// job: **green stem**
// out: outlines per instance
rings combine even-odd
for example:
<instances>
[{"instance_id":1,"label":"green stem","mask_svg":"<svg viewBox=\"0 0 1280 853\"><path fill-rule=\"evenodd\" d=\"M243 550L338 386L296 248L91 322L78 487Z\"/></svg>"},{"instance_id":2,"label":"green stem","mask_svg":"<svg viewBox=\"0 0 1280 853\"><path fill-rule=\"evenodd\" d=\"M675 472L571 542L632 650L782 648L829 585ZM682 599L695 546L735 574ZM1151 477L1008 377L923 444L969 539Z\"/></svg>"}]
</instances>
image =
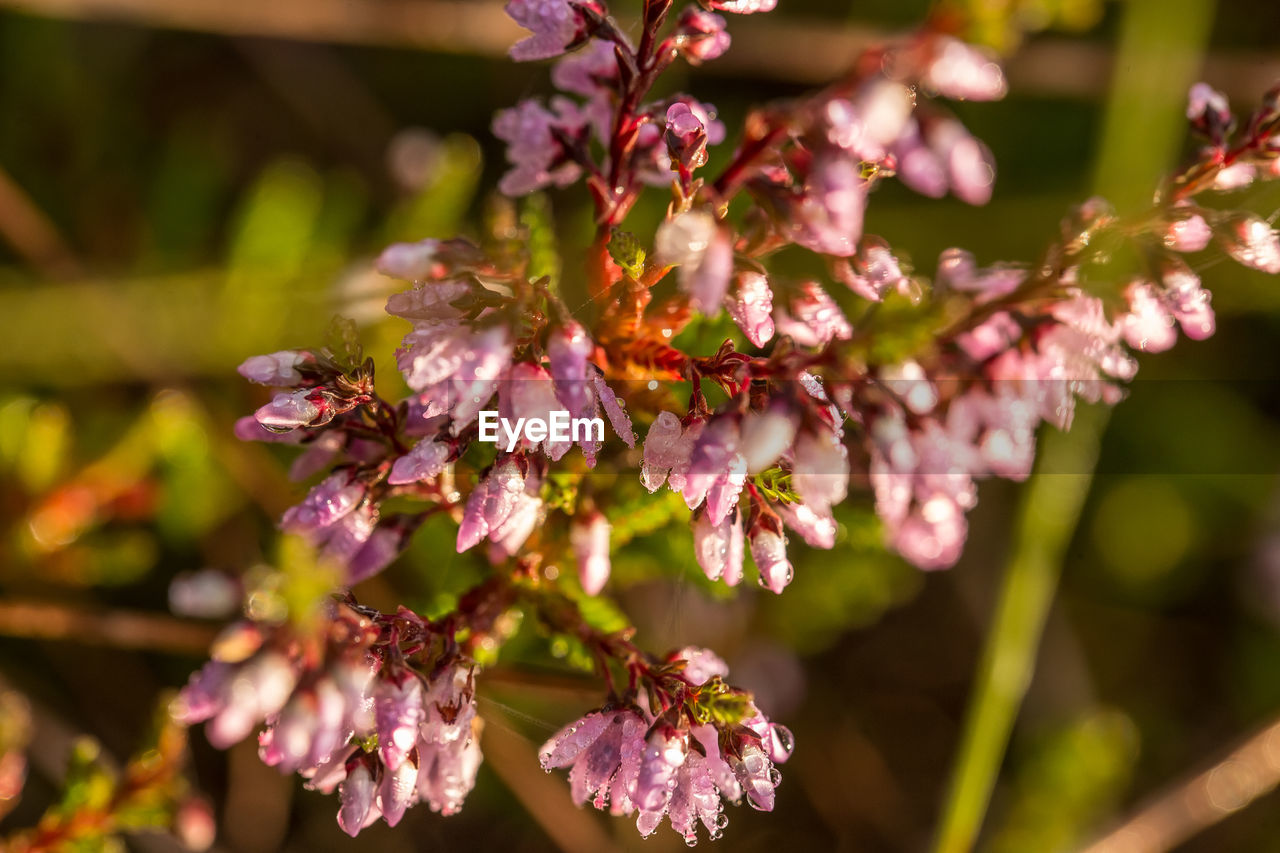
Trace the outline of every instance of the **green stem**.
<instances>
[{"instance_id":1,"label":"green stem","mask_svg":"<svg viewBox=\"0 0 1280 853\"><path fill-rule=\"evenodd\" d=\"M1016 716L1032 676L1043 629L1060 574L1063 557L1074 532L1091 482L1098 442L1109 414L1104 408L1079 409L1071 432L1044 434L1038 471L1027 486L1017 519L1012 553L999 595L993 627L988 638L972 695L935 852L940 853L965 853L973 847L993 789Z\"/></svg>"},{"instance_id":2,"label":"green stem","mask_svg":"<svg viewBox=\"0 0 1280 853\"><path fill-rule=\"evenodd\" d=\"M1019 709L1031 678L1042 633L1061 570L1062 559L1076 526L1089 486L1099 438L1108 416L1104 410L1080 410L1070 434L1046 433L1037 472L1025 493L1014 535L1013 548L970 702L935 849L936 853L969 853L977 839ZM1146 207L1160 178L1174 164L1184 133L1183 107L1186 89L1198 73L1213 17L1213 0L1128 0L1124 9L1112 86L1106 109L1095 181L1097 191L1125 212Z\"/></svg>"}]
</instances>

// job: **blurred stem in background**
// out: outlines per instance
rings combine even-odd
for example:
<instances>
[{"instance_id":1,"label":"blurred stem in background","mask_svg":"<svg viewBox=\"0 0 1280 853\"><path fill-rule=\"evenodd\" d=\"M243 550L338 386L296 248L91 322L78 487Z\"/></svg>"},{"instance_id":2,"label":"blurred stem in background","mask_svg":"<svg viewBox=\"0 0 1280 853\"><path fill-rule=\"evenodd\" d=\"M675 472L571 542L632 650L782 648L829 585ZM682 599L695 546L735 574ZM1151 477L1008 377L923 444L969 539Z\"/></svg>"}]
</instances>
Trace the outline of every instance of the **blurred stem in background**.
<instances>
[{"instance_id":1,"label":"blurred stem in background","mask_svg":"<svg viewBox=\"0 0 1280 853\"><path fill-rule=\"evenodd\" d=\"M1078 411L1070 433L1048 433L1043 437L1038 471L1026 489L1016 524L1015 540L969 706L936 850L940 853L961 853L972 849L983 821L1017 714L1032 677L1040 641L1066 553L1092 480L1099 441L1109 415L1105 410L1093 407Z\"/></svg>"},{"instance_id":2,"label":"blurred stem in background","mask_svg":"<svg viewBox=\"0 0 1280 853\"><path fill-rule=\"evenodd\" d=\"M1032 677L1043 631L1067 551L1089 488L1107 412L1094 408L1079 411L1070 433L1045 433L1037 472L1023 494L1012 550L970 700L935 848L938 853L965 853L973 848L982 826L1018 713ZM1178 157L1183 136L1184 93L1199 74L1212 23L1213 0L1130 0L1125 6L1111 91L1108 100L1095 177L1095 188L1123 213L1149 204L1160 175L1170 170Z\"/></svg>"}]
</instances>

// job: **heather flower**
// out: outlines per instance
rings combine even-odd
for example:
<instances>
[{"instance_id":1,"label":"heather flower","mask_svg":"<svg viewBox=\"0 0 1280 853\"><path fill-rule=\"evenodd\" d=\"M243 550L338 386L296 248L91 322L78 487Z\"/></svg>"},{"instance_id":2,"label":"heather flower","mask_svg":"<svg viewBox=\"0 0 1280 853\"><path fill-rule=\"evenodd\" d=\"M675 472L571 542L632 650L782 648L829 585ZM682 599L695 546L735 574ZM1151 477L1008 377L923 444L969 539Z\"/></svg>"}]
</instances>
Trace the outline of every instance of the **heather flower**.
<instances>
[{"instance_id":1,"label":"heather flower","mask_svg":"<svg viewBox=\"0 0 1280 853\"><path fill-rule=\"evenodd\" d=\"M679 265L679 284L682 291L689 295L692 305L705 313L715 313L724 299L733 271L733 249L728 233L718 225L714 217L706 211L696 210L677 215L660 225L655 242L655 250L658 261L665 265Z\"/></svg>"},{"instance_id":2,"label":"heather flower","mask_svg":"<svg viewBox=\"0 0 1280 853\"><path fill-rule=\"evenodd\" d=\"M1207 224L1202 216L1198 214L1194 214L1170 222L1164 234L1164 244L1175 251L1186 253L1200 251L1207 247L1213 234L1212 230Z\"/></svg>"},{"instance_id":3,"label":"heather flower","mask_svg":"<svg viewBox=\"0 0 1280 853\"><path fill-rule=\"evenodd\" d=\"M227 748L249 735L259 723L280 711L288 700L298 680L298 671L290 660L278 652L269 649L261 651L239 664L213 660L192 676L190 682L176 701L174 715L188 725L208 721L206 733L211 743L218 748Z\"/></svg>"},{"instance_id":4,"label":"heather flower","mask_svg":"<svg viewBox=\"0 0 1280 853\"><path fill-rule=\"evenodd\" d=\"M741 515L735 505L719 523L713 523L705 511L695 514L692 524L695 557L708 579L713 581L723 579L728 586L736 586L742 579L744 551L744 535Z\"/></svg>"},{"instance_id":5,"label":"heather flower","mask_svg":"<svg viewBox=\"0 0 1280 853\"><path fill-rule=\"evenodd\" d=\"M807 281L802 283L792 295L789 301L790 312L780 307L775 309L775 326L779 333L791 337L799 345L817 347L836 339L847 340L852 336L852 328L836 303L817 282Z\"/></svg>"},{"instance_id":6,"label":"heather flower","mask_svg":"<svg viewBox=\"0 0 1280 853\"><path fill-rule=\"evenodd\" d=\"M572 418L588 417L594 410L591 389L588 383L591 369L588 362L594 352L594 344L580 324L573 323L553 330L549 336L547 349L550 372L554 380L556 397L569 413Z\"/></svg>"},{"instance_id":7,"label":"heather flower","mask_svg":"<svg viewBox=\"0 0 1280 853\"><path fill-rule=\"evenodd\" d=\"M1002 70L993 55L983 50L950 37L940 37L934 41L934 53L921 78L921 83L928 89L938 94L952 99L985 101L1002 99L1008 90Z\"/></svg>"},{"instance_id":8,"label":"heather flower","mask_svg":"<svg viewBox=\"0 0 1280 853\"><path fill-rule=\"evenodd\" d=\"M672 491L683 491L695 442L703 427L703 421L695 421L686 426L681 423L679 417L667 411L659 413L651 425L643 447L642 482L650 492L654 492L665 483L669 483Z\"/></svg>"},{"instance_id":9,"label":"heather flower","mask_svg":"<svg viewBox=\"0 0 1280 853\"><path fill-rule=\"evenodd\" d=\"M495 464L469 495L459 529L457 541L457 552L462 553L487 538L508 556L518 549L536 526L542 506L538 493L541 481L533 475L526 476L516 458L506 457Z\"/></svg>"},{"instance_id":10,"label":"heather flower","mask_svg":"<svg viewBox=\"0 0 1280 853\"><path fill-rule=\"evenodd\" d=\"M400 485L428 480L440 474L446 467L452 454L451 448L445 443L431 439L423 439L413 446L407 454L396 459L388 477L388 483L392 485Z\"/></svg>"},{"instance_id":11,"label":"heather flower","mask_svg":"<svg viewBox=\"0 0 1280 853\"><path fill-rule=\"evenodd\" d=\"M1256 167L1252 163L1238 162L1220 170L1214 178L1213 189L1220 191L1228 191L1240 189L1247 187L1253 183L1257 173Z\"/></svg>"},{"instance_id":12,"label":"heather flower","mask_svg":"<svg viewBox=\"0 0 1280 853\"><path fill-rule=\"evenodd\" d=\"M302 389L289 393L276 395L271 402L261 407L255 412L254 417L261 426L271 431L286 431L317 424L324 419L328 408L324 400L308 389Z\"/></svg>"},{"instance_id":13,"label":"heather flower","mask_svg":"<svg viewBox=\"0 0 1280 853\"><path fill-rule=\"evenodd\" d=\"M1235 220L1229 227L1218 232L1218 236L1227 252L1233 259L1246 266L1272 274L1280 273L1280 238L1266 221L1256 216L1251 215Z\"/></svg>"},{"instance_id":14,"label":"heather flower","mask_svg":"<svg viewBox=\"0 0 1280 853\"><path fill-rule=\"evenodd\" d=\"M982 300L1003 296L1013 292L1026 278L1027 272L1020 268L999 265L987 268L979 269L972 254L961 249L952 248L943 251L939 257L935 285L940 288L946 288L958 291L974 293Z\"/></svg>"},{"instance_id":15,"label":"heather flower","mask_svg":"<svg viewBox=\"0 0 1280 853\"><path fill-rule=\"evenodd\" d=\"M695 6L688 6L682 11L675 34L676 43L681 52L692 65L718 58L729 48L731 41L724 19L718 15Z\"/></svg>"},{"instance_id":16,"label":"heather flower","mask_svg":"<svg viewBox=\"0 0 1280 853\"><path fill-rule=\"evenodd\" d=\"M579 579L584 591L589 595L596 595L602 590L608 579L610 572L610 525L604 516L597 511L590 514L587 518L574 524L570 532L570 541L577 561Z\"/></svg>"},{"instance_id":17,"label":"heather flower","mask_svg":"<svg viewBox=\"0 0 1280 853\"><path fill-rule=\"evenodd\" d=\"M623 403L605 382L601 374L597 371L592 371L590 378L591 386L606 415L615 434L629 447L635 447L636 438L630 417L623 407Z\"/></svg>"},{"instance_id":18,"label":"heather flower","mask_svg":"<svg viewBox=\"0 0 1280 853\"><path fill-rule=\"evenodd\" d=\"M512 345L506 327L498 326L477 330L447 326L420 326L408 334L397 356L398 364L409 386L451 415L451 430L455 435L473 421L498 388L499 380L510 364Z\"/></svg>"},{"instance_id":19,"label":"heather flower","mask_svg":"<svg viewBox=\"0 0 1280 853\"><path fill-rule=\"evenodd\" d=\"M575 3L568 0L508 0L504 10L519 25L531 31L531 35L510 48L510 56L518 62L551 58L560 55L583 40L588 33L588 20L579 7L586 8L598 14L604 14L604 9L592 0L584 0Z\"/></svg>"},{"instance_id":20,"label":"heather flower","mask_svg":"<svg viewBox=\"0 0 1280 853\"><path fill-rule=\"evenodd\" d=\"M612 42L603 40L592 40L583 48L565 56L552 67L551 78L554 85L562 91L590 98L596 97L616 83L618 76L618 65L615 47Z\"/></svg>"},{"instance_id":21,"label":"heather flower","mask_svg":"<svg viewBox=\"0 0 1280 853\"><path fill-rule=\"evenodd\" d=\"M366 489L362 484L353 480L348 472L340 472L330 476L312 489L302 503L287 510L281 520L281 530L307 536L317 542L330 527L357 507L366 496Z\"/></svg>"},{"instance_id":22,"label":"heather flower","mask_svg":"<svg viewBox=\"0 0 1280 853\"><path fill-rule=\"evenodd\" d=\"M784 402L776 402L763 412L751 412L745 415L741 424L741 445L749 475L757 475L770 467L791 448L798 428L797 417L791 406Z\"/></svg>"},{"instance_id":23,"label":"heather flower","mask_svg":"<svg viewBox=\"0 0 1280 853\"><path fill-rule=\"evenodd\" d=\"M1210 293L1202 288L1200 280L1191 269L1181 262L1169 261L1163 273L1166 303L1170 312L1180 325L1184 334L1193 340L1202 340L1211 336L1216 328L1215 314L1210 304Z\"/></svg>"},{"instance_id":24,"label":"heather flower","mask_svg":"<svg viewBox=\"0 0 1280 853\"><path fill-rule=\"evenodd\" d=\"M895 393L908 410L916 414L924 414L933 410L939 400L937 388L929 379L923 367L915 360L908 360L899 364L881 368L879 372L879 377L887 388Z\"/></svg>"},{"instance_id":25,"label":"heather flower","mask_svg":"<svg viewBox=\"0 0 1280 853\"><path fill-rule=\"evenodd\" d=\"M295 351L281 351L272 354L252 357L243 362L238 368L238 372L247 379L259 384L284 387L295 386L302 381L302 375L296 368L310 359L307 354Z\"/></svg>"},{"instance_id":26,"label":"heather flower","mask_svg":"<svg viewBox=\"0 0 1280 853\"><path fill-rule=\"evenodd\" d=\"M602 810L608 805L613 814L630 814L634 809L632 798L645 745L644 736L648 723L637 710L629 708L594 712L562 729L541 748L538 758L544 770L571 766L570 785L573 801L581 806L590 799L595 807Z\"/></svg>"},{"instance_id":27,"label":"heather flower","mask_svg":"<svg viewBox=\"0 0 1280 853\"><path fill-rule=\"evenodd\" d=\"M1204 83L1197 83L1190 88L1188 98L1187 117L1196 130L1207 136L1217 144L1221 145L1234 122L1226 96Z\"/></svg>"},{"instance_id":28,"label":"heather flower","mask_svg":"<svg viewBox=\"0 0 1280 853\"><path fill-rule=\"evenodd\" d=\"M687 506L693 510L706 501L707 513L712 523L719 524L736 503L747 477L746 460L741 451L741 432L736 418L728 416L713 419L702 429L694 446L682 492Z\"/></svg>"},{"instance_id":29,"label":"heather flower","mask_svg":"<svg viewBox=\"0 0 1280 853\"><path fill-rule=\"evenodd\" d=\"M566 159L563 146L557 137L557 132L573 137L579 134L590 124L590 117L566 98L554 98L549 109L535 100L527 100L510 109L503 110L495 115L492 127L494 135L508 144L507 157L513 168L502 177L499 185L500 191L509 196L523 195L551 185L564 187L577 179L581 173L580 165Z\"/></svg>"},{"instance_id":30,"label":"heather flower","mask_svg":"<svg viewBox=\"0 0 1280 853\"><path fill-rule=\"evenodd\" d=\"M819 112L818 131L826 141L858 161L876 162L885 159L888 147L908 128L908 121L914 108L914 98L910 90L902 84L885 80L876 80L860 90L852 99L833 98L824 104Z\"/></svg>"},{"instance_id":31,"label":"heather flower","mask_svg":"<svg viewBox=\"0 0 1280 853\"><path fill-rule=\"evenodd\" d=\"M776 6L778 0L706 0L706 5L715 10L738 14L747 14L767 12L772 11Z\"/></svg>"},{"instance_id":32,"label":"heather flower","mask_svg":"<svg viewBox=\"0 0 1280 853\"><path fill-rule=\"evenodd\" d=\"M816 432L802 432L795 443L792 484L804 503L815 511L821 512L843 501L846 497L849 472L848 454L846 448L835 434L824 430Z\"/></svg>"},{"instance_id":33,"label":"heather flower","mask_svg":"<svg viewBox=\"0 0 1280 853\"><path fill-rule=\"evenodd\" d=\"M772 315L773 307L773 295L765 275L752 271L743 271L737 274L736 293L725 298L725 306L730 316L752 344L761 348L773 337L775 326Z\"/></svg>"},{"instance_id":34,"label":"heather flower","mask_svg":"<svg viewBox=\"0 0 1280 853\"><path fill-rule=\"evenodd\" d=\"M557 398L550 373L540 366L522 362L513 366L507 378L501 385L499 396L499 412L502 419L513 424L520 419L540 419L545 423L550 423L551 413L560 410L561 404ZM553 441L549 433L542 440L534 441L525 435L511 436L500 429L498 437L499 445L506 449L514 438L518 447L542 451L553 460L558 460L566 453L571 445L569 441Z\"/></svg>"},{"instance_id":35,"label":"heather flower","mask_svg":"<svg viewBox=\"0 0 1280 853\"><path fill-rule=\"evenodd\" d=\"M990 151L958 122L950 119L933 119L926 124L920 133L905 133L895 146L894 153L899 165L898 175L903 182L920 194L940 198L949 188L954 195L969 204L982 205L990 199L994 183L995 169Z\"/></svg>"},{"instance_id":36,"label":"heather flower","mask_svg":"<svg viewBox=\"0 0 1280 853\"><path fill-rule=\"evenodd\" d=\"M809 546L828 550L834 547L838 526L829 508L816 508L806 503L792 503L782 502L773 507L787 527L799 534Z\"/></svg>"},{"instance_id":37,"label":"heather flower","mask_svg":"<svg viewBox=\"0 0 1280 853\"><path fill-rule=\"evenodd\" d=\"M819 253L842 257L854 254L861 233L866 199L867 185L854 159L831 152L822 152L815 157L804 184L803 190L790 212L789 222L792 239L800 245Z\"/></svg>"},{"instance_id":38,"label":"heather flower","mask_svg":"<svg viewBox=\"0 0 1280 853\"><path fill-rule=\"evenodd\" d=\"M794 573L786 554L786 540L774 518L772 523L762 521L753 527L749 535L751 556L759 572L760 585L779 595L791 581Z\"/></svg>"},{"instance_id":39,"label":"heather flower","mask_svg":"<svg viewBox=\"0 0 1280 853\"><path fill-rule=\"evenodd\" d=\"M705 127L687 103L678 100L667 109L665 125L665 139L673 162L686 171L706 165L707 157L706 147L707 135Z\"/></svg>"}]
</instances>

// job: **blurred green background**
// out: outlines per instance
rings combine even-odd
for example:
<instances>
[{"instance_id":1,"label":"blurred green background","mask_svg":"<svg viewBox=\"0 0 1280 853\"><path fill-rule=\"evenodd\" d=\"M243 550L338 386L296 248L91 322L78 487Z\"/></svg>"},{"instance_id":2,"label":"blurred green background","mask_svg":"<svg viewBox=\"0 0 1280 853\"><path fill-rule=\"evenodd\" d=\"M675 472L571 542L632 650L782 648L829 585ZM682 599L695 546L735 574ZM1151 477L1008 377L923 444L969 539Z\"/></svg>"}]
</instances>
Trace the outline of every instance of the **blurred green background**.
<instances>
[{"instance_id":1,"label":"blurred green background","mask_svg":"<svg viewBox=\"0 0 1280 853\"><path fill-rule=\"evenodd\" d=\"M550 88L546 67L516 67L496 55L510 39L494 3L242 1L0 2L0 688L27 695L33 715L29 782L0 831L32 825L60 789L71 735L89 733L122 761L142 741L160 691L183 683L216 621L166 617L173 577L211 568L252 585L274 553L272 521L304 492L286 476L293 451L237 443L230 425L264 399L233 372L248 355L319 343L333 313L354 317L385 373L402 326L380 315L390 283L370 274L370 260L386 242L474 231L503 162L486 129L493 111ZM1280 715L1280 283L1206 254L1197 265L1218 311L1218 335L1142 362L1140 378L1106 427L1095 479L1066 557L1035 673L978 847L995 851L1068 851ZM719 649L766 710L798 735L774 815L732 809L724 845L740 850L921 850L935 833L969 691L1009 546L1020 486L994 482L983 485L966 555L953 571L925 576L884 552L864 494L845 508L837 550L796 554L796 580L783 596L727 595L702 581L685 535L636 535L615 558L614 592L651 649L696 642ZM1280 6L1264 0L1014 3L1033 34L1011 59L1012 95L1000 104L959 104L956 111L996 154L997 193L984 209L922 199L892 184L875 195L867 222L928 275L941 248L963 245L985 262L1035 259L1070 206L1101 190L1125 207L1147 200L1158 176L1189 150L1178 118L1187 83L1203 75L1246 111L1280 75ZM589 683L548 671L542 638L522 629L481 698L487 762L462 814L446 820L417 807L395 831L378 824L351 842L337 831L335 803L258 764L252 743L218 754L194 734L191 778L215 803L223 851L642 848L630 823L573 809L565 780L538 772L532 753L556 728L599 700ZM796 93L846 66L865 40L922 19L926 2L785 0L775 15L730 21L736 48L720 63L673 73L668 83L714 103L733 137L749 103ZM370 604L442 608L482 570L456 554L444 524L425 529L409 554L359 593ZM1187 842L1186 850L1280 851L1280 795L1271 794ZM591 229L585 192L551 196L569 258ZM987 41L1013 51L1004 3L975 3ZM1252 189L1240 200L1267 217L1280 208L1280 185ZM153 640L132 622L83 621L81 612L152 615ZM164 836L130 838L131 850L178 849ZM643 849L674 850L681 841L664 828ZM655 223L663 204L656 198L636 221Z\"/></svg>"}]
</instances>

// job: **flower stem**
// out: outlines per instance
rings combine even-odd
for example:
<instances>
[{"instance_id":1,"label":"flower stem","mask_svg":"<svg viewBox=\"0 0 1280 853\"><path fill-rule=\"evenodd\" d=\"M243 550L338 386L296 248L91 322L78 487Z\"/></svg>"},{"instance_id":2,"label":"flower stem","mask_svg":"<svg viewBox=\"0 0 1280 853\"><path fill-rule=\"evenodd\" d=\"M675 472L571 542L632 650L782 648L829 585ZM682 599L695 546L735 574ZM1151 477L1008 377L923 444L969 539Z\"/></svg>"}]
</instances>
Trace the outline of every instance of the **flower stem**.
<instances>
[{"instance_id":1,"label":"flower stem","mask_svg":"<svg viewBox=\"0 0 1280 853\"><path fill-rule=\"evenodd\" d=\"M1017 519L1012 553L999 594L994 623L986 643L966 717L960 748L949 787L944 817L934 850L938 853L964 853L972 848L986 811L1018 710L1031 680L1043 629L1059 578L1064 553L1073 534L1091 482L1098 442L1109 413L1101 407L1078 410L1075 423L1069 432L1045 434L1037 473L1028 485Z\"/></svg>"}]
</instances>

